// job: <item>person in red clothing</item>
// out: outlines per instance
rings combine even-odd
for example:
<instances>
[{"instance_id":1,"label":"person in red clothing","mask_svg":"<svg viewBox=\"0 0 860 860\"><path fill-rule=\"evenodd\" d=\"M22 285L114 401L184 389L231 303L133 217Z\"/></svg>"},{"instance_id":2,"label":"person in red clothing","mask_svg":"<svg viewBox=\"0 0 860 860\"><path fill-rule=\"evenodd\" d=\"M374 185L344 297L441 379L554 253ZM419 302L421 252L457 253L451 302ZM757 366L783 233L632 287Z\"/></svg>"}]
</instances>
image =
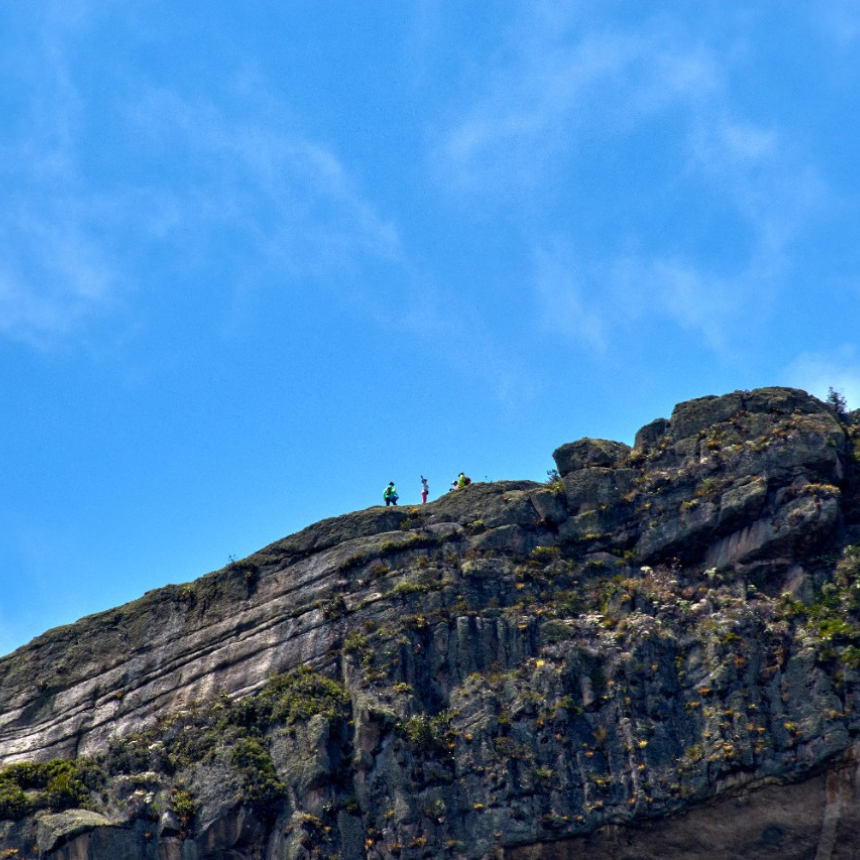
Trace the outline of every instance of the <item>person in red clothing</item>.
<instances>
[{"instance_id":1,"label":"person in red clothing","mask_svg":"<svg viewBox=\"0 0 860 860\"><path fill-rule=\"evenodd\" d=\"M426 478L422 474L421 476L422 490L421 494L422 498L422 504L426 504L428 500L429 492L429 484Z\"/></svg>"}]
</instances>

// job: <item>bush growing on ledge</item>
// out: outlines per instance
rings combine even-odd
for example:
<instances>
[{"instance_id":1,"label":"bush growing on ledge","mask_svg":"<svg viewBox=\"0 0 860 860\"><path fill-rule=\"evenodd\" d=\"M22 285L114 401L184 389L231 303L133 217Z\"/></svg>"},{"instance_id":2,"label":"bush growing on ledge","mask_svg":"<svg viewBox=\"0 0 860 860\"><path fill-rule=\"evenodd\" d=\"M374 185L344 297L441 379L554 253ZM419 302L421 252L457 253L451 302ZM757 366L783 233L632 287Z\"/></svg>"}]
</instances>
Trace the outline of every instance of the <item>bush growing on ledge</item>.
<instances>
[{"instance_id":1,"label":"bush growing on ledge","mask_svg":"<svg viewBox=\"0 0 860 860\"><path fill-rule=\"evenodd\" d=\"M421 583L411 582L407 580L402 580L393 587L390 591L386 593L385 597L404 597L413 594L424 594L430 591L430 586L425 583Z\"/></svg>"},{"instance_id":2,"label":"bush growing on ledge","mask_svg":"<svg viewBox=\"0 0 860 860\"><path fill-rule=\"evenodd\" d=\"M832 661L855 669L860 668L860 547L848 544L835 568L833 580L821 586L814 601L807 605L787 593L783 594L780 603L780 612L783 618L800 621L812 637L820 660L827 662Z\"/></svg>"},{"instance_id":3,"label":"bush growing on ledge","mask_svg":"<svg viewBox=\"0 0 860 860\"><path fill-rule=\"evenodd\" d=\"M563 479L557 469L547 470L547 479L545 483L550 490L556 494L563 494L565 490Z\"/></svg>"},{"instance_id":4,"label":"bush growing on ledge","mask_svg":"<svg viewBox=\"0 0 860 860\"><path fill-rule=\"evenodd\" d=\"M177 817L180 827L180 838L187 838L191 833L193 824L197 811L196 805L189 791L185 788L183 782L173 786L170 799L170 807Z\"/></svg>"},{"instance_id":5,"label":"bush growing on ledge","mask_svg":"<svg viewBox=\"0 0 860 860\"><path fill-rule=\"evenodd\" d=\"M18 784L10 780L0 779L0 820L18 820L34 810L33 802L27 796Z\"/></svg>"},{"instance_id":6,"label":"bush growing on ledge","mask_svg":"<svg viewBox=\"0 0 860 860\"><path fill-rule=\"evenodd\" d=\"M423 714L415 715L397 726L398 731L405 739L414 752L443 757L449 756L454 743L454 734L450 729L451 715L444 712L434 716Z\"/></svg>"},{"instance_id":7,"label":"bush growing on ledge","mask_svg":"<svg viewBox=\"0 0 860 860\"><path fill-rule=\"evenodd\" d=\"M273 676L261 690L239 701L225 697L204 707L195 707L183 712L163 717L157 725L143 732L129 736L112 744L107 755L105 765L110 774L132 774L152 769L172 775L196 763L208 761L226 747L229 756L231 748L247 739L263 742L266 733L276 726L287 726L306 721L318 713L332 722L349 718L350 702L347 692L341 685L308 669L300 669L283 675Z\"/></svg>"},{"instance_id":8,"label":"bush growing on ledge","mask_svg":"<svg viewBox=\"0 0 860 860\"><path fill-rule=\"evenodd\" d=\"M244 738L237 743L232 752L232 763L237 767L242 778L242 799L257 812L259 816L265 820L270 820L277 815L280 804L286 793L286 785L279 779L269 753L260 742L252 738Z\"/></svg>"},{"instance_id":9,"label":"bush growing on ledge","mask_svg":"<svg viewBox=\"0 0 860 860\"><path fill-rule=\"evenodd\" d=\"M847 401L841 392L836 390L831 386L828 390L828 394L825 401L836 413L839 418L843 419L847 417L848 410L847 405Z\"/></svg>"},{"instance_id":10,"label":"bush growing on ledge","mask_svg":"<svg viewBox=\"0 0 860 860\"><path fill-rule=\"evenodd\" d=\"M0 772L0 820L16 820L35 811L46 809L56 812L72 808L86 807L90 801L91 792L103 784L104 772L100 764L93 759L82 758L72 761L54 760L44 763L29 762L12 765Z\"/></svg>"},{"instance_id":11,"label":"bush growing on ledge","mask_svg":"<svg viewBox=\"0 0 860 860\"><path fill-rule=\"evenodd\" d=\"M316 714L321 714L329 720L348 717L350 699L344 687L333 680L307 669L300 669L293 672L273 677L261 691L237 703L226 711L220 721L224 726L232 724L253 727L262 732L276 724L289 725L307 720Z\"/></svg>"},{"instance_id":12,"label":"bush growing on ledge","mask_svg":"<svg viewBox=\"0 0 860 860\"><path fill-rule=\"evenodd\" d=\"M562 620L553 619L544 623L540 629L541 641L547 645L556 644L572 639L575 633L573 628Z\"/></svg>"}]
</instances>

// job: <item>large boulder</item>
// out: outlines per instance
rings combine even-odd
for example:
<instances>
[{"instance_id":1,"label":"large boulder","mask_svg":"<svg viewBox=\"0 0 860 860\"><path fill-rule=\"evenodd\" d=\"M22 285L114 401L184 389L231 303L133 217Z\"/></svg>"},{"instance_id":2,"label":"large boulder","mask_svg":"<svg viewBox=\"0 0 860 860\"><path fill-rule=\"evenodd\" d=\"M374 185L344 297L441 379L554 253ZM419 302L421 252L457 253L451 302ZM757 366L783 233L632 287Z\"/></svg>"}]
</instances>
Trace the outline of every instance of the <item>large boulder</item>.
<instances>
[{"instance_id":1,"label":"large boulder","mask_svg":"<svg viewBox=\"0 0 860 860\"><path fill-rule=\"evenodd\" d=\"M553 458L562 477L581 469L599 467L615 467L623 462L630 452L630 447L623 443L599 439L585 438L574 442L565 444L556 449L553 453Z\"/></svg>"}]
</instances>

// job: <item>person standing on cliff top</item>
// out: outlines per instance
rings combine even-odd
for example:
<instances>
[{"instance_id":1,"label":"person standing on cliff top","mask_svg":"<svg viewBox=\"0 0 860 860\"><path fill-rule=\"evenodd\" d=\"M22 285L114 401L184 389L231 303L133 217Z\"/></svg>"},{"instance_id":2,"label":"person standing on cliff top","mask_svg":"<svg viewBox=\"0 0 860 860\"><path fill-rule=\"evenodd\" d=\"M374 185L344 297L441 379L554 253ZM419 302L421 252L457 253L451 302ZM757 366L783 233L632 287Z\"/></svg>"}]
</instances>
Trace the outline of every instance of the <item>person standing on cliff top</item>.
<instances>
[{"instance_id":1,"label":"person standing on cliff top","mask_svg":"<svg viewBox=\"0 0 860 860\"><path fill-rule=\"evenodd\" d=\"M471 483L471 479L466 476L463 472L459 473L457 483L456 481L457 488L463 488Z\"/></svg>"},{"instance_id":2,"label":"person standing on cliff top","mask_svg":"<svg viewBox=\"0 0 860 860\"><path fill-rule=\"evenodd\" d=\"M422 504L426 504L428 499L429 493L429 484L426 478L422 474L420 477L422 485L422 490L421 494L422 498Z\"/></svg>"},{"instance_id":3,"label":"person standing on cliff top","mask_svg":"<svg viewBox=\"0 0 860 860\"><path fill-rule=\"evenodd\" d=\"M383 497L385 501L385 505L397 505L397 501L399 497L396 490L393 480L385 489L383 493Z\"/></svg>"}]
</instances>

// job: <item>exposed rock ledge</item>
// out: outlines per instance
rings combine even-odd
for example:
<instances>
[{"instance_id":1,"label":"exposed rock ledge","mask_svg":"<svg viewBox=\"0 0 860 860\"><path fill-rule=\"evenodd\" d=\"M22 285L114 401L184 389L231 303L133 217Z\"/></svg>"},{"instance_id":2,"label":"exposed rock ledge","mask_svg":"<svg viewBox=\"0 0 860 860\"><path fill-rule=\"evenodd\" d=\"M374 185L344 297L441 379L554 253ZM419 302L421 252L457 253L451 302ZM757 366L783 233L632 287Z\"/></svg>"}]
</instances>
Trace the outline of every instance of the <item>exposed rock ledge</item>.
<instances>
[{"instance_id":1,"label":"exposed rock ledge","mask_svg":"<svg viewBox=\"0 0 860 860\"><path fill-rule=\"evenodd\" d=\"M2 849L52 858L157 858L448 857L479 858L853 856L858 809L854 759L860 718L856 706L860 660L860 551L854 548L860 516L853 422L801 391L774 388L690 401L639 431L633 447L591 438L563 446L554 453L560 476L555 485L518 481L473 485L420 508L373 508L322 522L193 583L159 589L132 603L50 632L0 661L0 760L5 766L67 758L70 770L10 769L0 779ZM67 810L79 800L91 811Z\"/></svg>"}]
</instances>

